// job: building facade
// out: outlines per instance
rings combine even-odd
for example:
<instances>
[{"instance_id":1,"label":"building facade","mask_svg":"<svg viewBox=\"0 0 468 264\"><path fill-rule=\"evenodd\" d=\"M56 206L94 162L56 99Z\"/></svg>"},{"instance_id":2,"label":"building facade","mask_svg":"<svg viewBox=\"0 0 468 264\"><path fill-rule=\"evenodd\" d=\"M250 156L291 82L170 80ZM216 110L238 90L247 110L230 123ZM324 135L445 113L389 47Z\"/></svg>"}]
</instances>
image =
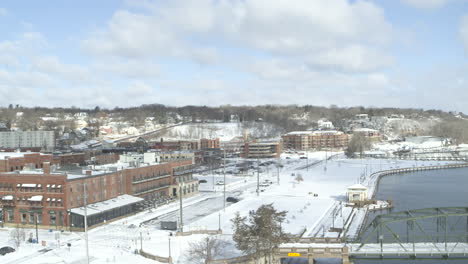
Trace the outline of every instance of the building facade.
<instances>
[{"instance_id":1,"label":"building facade","mask_svg":"<svg viewBox=\"0 0 468 264\"><path fill-rule=\"evenodd\" d=\"M298 131L290 132L282 136L283 144L283 149L305 150L327 148L343 148L347 147L351 136L340 131L331 130L329 131Z\"/></svg>"},{"instance_id":2,"label":"building facade","mask_svg":"<svg viewBox=\"0 0 468 264\"><path fill-rule=\"evenodd\" d=\"M278 142L251 142L249 143L245 143L241 148L241 157L246 158L277 158L280 156L281 152L281 144Z\"/></svg>"},{"instance_id":3,"label":"building facade","mask_svg":"<svg viewBox=\"0 0 468 264\"><path fill-rule=\"evenodd\" d=\"M63 171L46 161L38 168L26 168L21 171L6 172L0 173L0 220L10 226L19 224L26 225L34 224L36 220L39 226L43 228L68 229L72 224L70 220L70 209L82 207L86 204L90 205L112 199L124 195L129 195L152 201L163 198L169 198L171 194L171 187L175 182L173 174L175 168L192 164L192 160L181 160L157 164L141 164L137 167L114 164L99 167L94 170L84 168L78 172Z\"/></svg>"},{"instance_id":4,"label":"building facade","mask_svg":"<svg viewBox=\"0 0 468 264\"><path fill-rule=\"evenodd\" d=\"M6 132L0 132L0 148L5 149L13 149L34 148L50 150L53 150L55 146L55 140L54 131L8 131Z\"/></svg>"}]
</instances>

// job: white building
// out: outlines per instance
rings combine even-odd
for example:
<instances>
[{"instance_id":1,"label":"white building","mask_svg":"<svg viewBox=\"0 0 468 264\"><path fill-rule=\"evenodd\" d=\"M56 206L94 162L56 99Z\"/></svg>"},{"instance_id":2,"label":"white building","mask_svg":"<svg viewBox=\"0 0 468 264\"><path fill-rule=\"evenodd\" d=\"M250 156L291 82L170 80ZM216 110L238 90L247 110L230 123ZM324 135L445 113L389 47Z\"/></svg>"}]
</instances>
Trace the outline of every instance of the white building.
<instances>
[{"instance_id":1,"label":"white building","mask_svg":"<svg viewBox=\"0 0 468 264\"><path fill-rule=\"evenodd\" d=\"M0 132L0 148L12 149L21 148L44 148L50 150L54 148L55 144L55 140L54 131L15 131L13 132Z\"/></svg>"},{"instance_id":2,"label":"white building","mask_svg":"<svg viewBox=\"0 0 468 264\"><path fill-rule=\"evenodd\" d=\"M318 128L321 129L334 129L334 126L332 122L330 121L325 120L321 119L319 121L318 119L317 125L318 123Z\"/></svg>"},{"instance_id":3,"label":"white building","mask_svg":"<svg viewBox=\"0 0 468 264\"><path fill-rule=\"evenodd\" d=\"M368 188L365 186L361 184L355 184L353 185L348 187L347 190L348 202L357 202L366 201L368 198Z\"/></svg>"}]
</instances>

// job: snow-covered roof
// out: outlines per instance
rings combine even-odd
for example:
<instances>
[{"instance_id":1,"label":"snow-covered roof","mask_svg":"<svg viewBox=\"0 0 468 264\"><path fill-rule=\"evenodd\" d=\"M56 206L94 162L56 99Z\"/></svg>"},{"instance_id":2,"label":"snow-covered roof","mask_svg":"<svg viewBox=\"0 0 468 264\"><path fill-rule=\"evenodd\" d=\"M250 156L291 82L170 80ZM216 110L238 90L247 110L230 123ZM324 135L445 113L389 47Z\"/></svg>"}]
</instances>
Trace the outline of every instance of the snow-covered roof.
<instances>
[{"instance_id":1,"label":"snow-covered roof","mask_svg":"<svg viewBox=\"0 0 468 264\"><path fill-rule=\"evenodd\" d=\"M321 130L319 131L314 131L313 134L335 134L342 133L341 131L331 130Z\"/></svg>"},{"instance_id":2,"label":"snow-covered roof","mask_svg":"<svg viewBox=\"0 0 468 264\"><path fill-rule=\"evenodd\" d=\"M111 210L113 209L132 204L137 203L144 200L144 199L137 197L125 194L109 200L108 200L88 205L87 208L87 214L88 216L101 213L105 211ZM75 208L71 209L71 212L75 214L82 215L84 216L84 207L78 207L80 208Z\"/></svg>"},{"instance_id":3,"label":"snow-covered roof","mask_svg":"<svg viewBox=\"0 0 468 264\"><path fill-rule=\"evenodd\" d=\"M365 128L356 128L352 131L357 132L377 132L379 131L375 129Z\"/></svg>"},{"instance_id":4,"label":"snow-covered roof","mask_svg":"<svg viewBox=\"0 0 468 264\"><path fill-rule=\"evenodd\" d=\"M300 135L311 134L314 132L312 131L293 131L286 134L287 135Z\"/></svg>"},{"instance_id":5,"label":"snow-covered roof","mask_svg":"<svg viewBox=\"0 0 468 264\"><path fill-rule=\"evenodd\" d=\"M355 189L362 190L366 190L369 188L361 184L355 184L350 186L349 185L348 189Z\"/></svg>"}]
</instances>

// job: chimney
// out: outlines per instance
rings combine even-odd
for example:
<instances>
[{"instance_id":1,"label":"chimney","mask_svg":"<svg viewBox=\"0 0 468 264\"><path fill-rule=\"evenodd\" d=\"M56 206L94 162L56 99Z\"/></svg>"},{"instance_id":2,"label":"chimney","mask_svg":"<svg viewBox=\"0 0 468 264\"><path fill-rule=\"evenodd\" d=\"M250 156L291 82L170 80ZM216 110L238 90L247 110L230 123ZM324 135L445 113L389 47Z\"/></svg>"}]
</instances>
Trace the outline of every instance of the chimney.
<instances>
[{"instance_id":1,"label":"chimney","mask_svg":"<svg viewBox=\"0 0 468 264\"><path fill-rule=\"evenodd\" d=\"M92 176L92 171L90 170L86 170L86 172L85 170L86 176Z\"/></svg>"},{"instance_id":2,"label":"chimney","mask_svg":"<svg viewBox=\"0 0 468 264\"><path fill-rule=\"evenodd\" d=\"M43 165L43 173L46 174L50 174L51 170L50 169L50 162L44 162Z\"/></svg>"}]
</instances>

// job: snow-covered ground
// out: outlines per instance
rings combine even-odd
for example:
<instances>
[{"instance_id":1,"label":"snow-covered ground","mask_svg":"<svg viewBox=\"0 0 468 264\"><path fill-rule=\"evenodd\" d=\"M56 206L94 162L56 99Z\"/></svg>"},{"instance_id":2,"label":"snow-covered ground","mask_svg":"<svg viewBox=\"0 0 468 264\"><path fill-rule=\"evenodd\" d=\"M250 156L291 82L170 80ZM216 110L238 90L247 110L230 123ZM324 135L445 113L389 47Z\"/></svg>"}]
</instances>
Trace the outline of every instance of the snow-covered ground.
<instances>
[{"instance_id":1,"label":"snow-covered ground","mask_svg":"<svg viewBox=\"0 0 468 264\"><path fill-rule=\"evenodd\" d=\"M248 215L250 210L256 210L260 205L272 203L275 208L288 211L287 219L283 225L285 231L295 235L312 236L319 235L334 236L338 233L329 232L330 227L342 227L353 210L344 206L346 187L359 182L374 183L368 177L374 172L386 169L416 166L416 161L364 159L349 160L342 155L335 156L329 160L318 163L316 162L337 153L323 152L311 152L306 155L293 154L285 154L278 160L281 165L278 171L276 163L267 168L263 166L259 178L263 184L267 180L273 183L262 185L257 196L257 174L246 176L227 175L226 186L229 195L241 199L236 203L227 203L224 211L223 185L216 185L213 192L213 175L200 175L199 179L204 179L208 182L201 185L202 194L184 200L184 215L185 230L203 229L216 230L220 227L223 231L222 238L229 241L232 230L231 220L238 211L242 215ZM145 251L166 258L169 254L169 231L160 230L157 222L150 222L140 227L141 223L156 218L177 220L179 203L172 203L158 208L150 212L146 211L91 230L89 234L89 246L92 263L156 263L134 254L134 250L142 246ZM37 245L22 245L17 252L0 257L0 263L84 263L85 257L83 233L62 233L59 248L54 234L41 229L39 236L41 241L46 241L49 252L37 252L44 247ZM193 235L182 237L171 237L171 254L175 263L186 263L186 253L189 243L205 237L205 235ZM8 244L10 229L1 229L0 234L0 244ZM445 164L446 162L429 162L417 161L418 166L425 165ZM228 255L240 254L231 244ZM214 181L224 180L222 174L215 174ZM357 220L364 218L362 212L355 212ZM66 245L66 241L71 243L70 251ZM34 230L26 230L27 237ZM301 158L307 155L308 159Z\"/></svg>"}]
</instances>

